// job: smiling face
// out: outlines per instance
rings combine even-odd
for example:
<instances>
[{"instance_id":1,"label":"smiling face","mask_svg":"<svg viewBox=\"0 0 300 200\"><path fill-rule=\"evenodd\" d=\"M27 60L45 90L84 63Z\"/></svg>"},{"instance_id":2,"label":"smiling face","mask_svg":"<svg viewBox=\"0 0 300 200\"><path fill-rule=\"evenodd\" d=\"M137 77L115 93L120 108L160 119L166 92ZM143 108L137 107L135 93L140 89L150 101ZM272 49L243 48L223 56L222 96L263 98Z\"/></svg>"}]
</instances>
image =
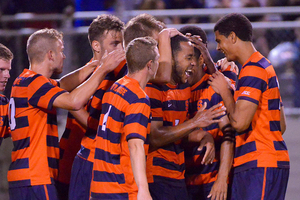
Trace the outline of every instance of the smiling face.
<instances>
[{"instance_id":1,"label":"smiling face","mask_svg":"<svg viewBox=\"0 0 300 200\"><path fill-rule=\"evenodd\" d=\"M195 65L196 60L194 54L194 48L191 42L180 42L180 50L178 51L177 52L174 58L174 63L172 77L174 82L177 83L185 83L187 82L188 74L185 72L189 69L194 67Z\"/></svg>"},{"instance_id":2,"label":"smiling face","mask_svg":"<svg viewBox=\"0 0 300 200\"><path fill-rule=\"evenodd\" d=\"M10 74L9 73L11 69L11 60L6 60L0 59L0 90L2 93L5 89L7 82L10 77Z\"/></svg>"},{"instance_id":3,"label":"smiling face","mask_svg":"<svg viewBox=\"0 0 300 200\"><path fill-rule=\"evenodd\" d=\"M202 56L200 56L197 60L196 58L196 63L195 65L190 67L186 70L187 82L188 82L190 86L192 86L198 82L199 81L200 81L204 73L205 73L203 67L204 61Z\"/></svg>"},{"instance_id":4,"label":"smiling face","mask_svg":"<svg viewBox=\"0 0 300 200\"><path fill-rule=\"evenodd\" d=\"M225 36L220 34L219 31L216 31L215 34L215 39L217 43L217 50L222 52L226 57L229 62L232 61L236 61L236 55L234 53L233 48L233 44L231 39L231 35L227 36L229 37L225 37Z\"/></svg>"}]
</instances>

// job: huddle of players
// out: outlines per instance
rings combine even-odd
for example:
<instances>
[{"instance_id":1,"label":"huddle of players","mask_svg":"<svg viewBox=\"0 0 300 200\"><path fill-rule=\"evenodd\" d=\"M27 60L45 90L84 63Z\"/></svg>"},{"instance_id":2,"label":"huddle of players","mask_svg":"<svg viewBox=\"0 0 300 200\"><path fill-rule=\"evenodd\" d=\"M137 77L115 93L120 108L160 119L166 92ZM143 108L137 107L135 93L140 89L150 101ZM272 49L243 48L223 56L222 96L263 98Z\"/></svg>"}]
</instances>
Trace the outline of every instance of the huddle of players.
<instances>
[{"instance_id":1,"label":"huddle of players","mask_svg":"<svg viewBox=\"0 0 300 200\"><path fill-rule=\"evenodd\" d=\"M116 17L108 15L98 16L89 27L89 38L94 56L88 64L56 81L50 78L52 73L61 73L64 59L62 34L53 29L43 29L32 34L28 39L27 51L31 67L23 71L13 84L9 106L10 117L9 121L14 148L12 154L12 162L8 174L10 199L228 199L284 199L289 171L289 160L286 147L281 136L285 129L285 125L276 75L271 64L255 50L251 42L252 28L247 18L239 14L229 14L218 21L214 29L218 46L229 61L237 61L243 65L235 93L233 90L236 79L237 68L226 60L220 60L223 73L218 72L207 50L205 33L199 27L185 27L178 31L174 29L164 29L164 25L151 16L144 14L131 19L126 26ZM58 142L56 115L54 106L70 110L65 131L59 144ZM229 174L234 159L232 178L228 191ZM122 50L123 38L126 53ZM226 115L223 104L227 108ZM224 73L230 80L226 79Z\"/></svg>"}]
</instances>

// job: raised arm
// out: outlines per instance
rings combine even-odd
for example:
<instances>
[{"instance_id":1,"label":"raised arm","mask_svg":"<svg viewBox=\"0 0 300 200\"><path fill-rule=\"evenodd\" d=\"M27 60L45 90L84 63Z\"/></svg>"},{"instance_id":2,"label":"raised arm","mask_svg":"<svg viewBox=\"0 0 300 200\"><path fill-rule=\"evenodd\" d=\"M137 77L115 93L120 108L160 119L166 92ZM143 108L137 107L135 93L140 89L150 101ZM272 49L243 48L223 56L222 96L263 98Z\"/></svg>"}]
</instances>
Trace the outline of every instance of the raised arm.
<instances>
[{"instance_id":1,"label":"raised arm","mask_svg":"<svg viewBox=\"0 0 300 200\"><path fill-rule=\"evenodd\" d=\"M146 159L144 145L144 141L141 139L137 138L133 138L128 140L128 144L130 155L130 159L134 178L138 188L138 192L137 199L140 200L152 200L149 190L148 185L146 174Z\"/></svg>"},{"instance_id":2,"label":"raised arm","mask_svg":"<svg viewBox=\"0 0 300 200\"><path fill-rule=\"evenodd\" d=\"M222 98L227 111L230 122L232 126L237 132L241 132L247 129L249 126L252 120L257 108L257 104L244 100L238 100L236 104L234 98L230 90L230 84L229 86L228 82L222 73L217 71L210 78L209 84L211 85L216 93L220 94Z\"/></svg>"},{"instance_id":3,"label":"raised arm","mask_svg":"<svg viewBox=\"0 0 300 200\"><path fill-rule=\"evenodd\" d=\"M177 29L173 28L166 28L168 29L164 29L159 33L158 38L158 47L160 56L159 61L159 67L157 71L155 79L149 81L151 82L161 84L165 84L171 81L172 65L172 57L171 42L170 38L175 36L176 35L181 34Z\"/></svg>"},{"instance_id":4,"label":"raised arm","mask_svg":"<svg viewBox=\"0 0 300 200\"><path fill-rule=\"evenodd\" d=\"M124 54L124 52L120 50L116 50L111 52L106 56L106 57L102 59L102 63L100 67L92 74L90 78L71 92L69 93L64 93L60 95L54 100L53 104L56 108L57 107L69 110L78 110L82 108L87 102L89 99L94 93L99 85L105 77L107 73L111 71L116 68L121 61L125 59ZM94 61L90 64L98 65L100 61Z\"/></svg>"},{"instance_id":5,"label":"raised arm","mask_svg":"<svg viewBox=\"0 0 300 200\"><path fill-rule=\"evenodd\" d=\"M89 63L84 66L72 72L71 72L64 76L59 80L60 84L60 87L70 92L71 91L75 88L82 83L90 76L97 66L91 63Z\"/></svg>"}]
</instances>

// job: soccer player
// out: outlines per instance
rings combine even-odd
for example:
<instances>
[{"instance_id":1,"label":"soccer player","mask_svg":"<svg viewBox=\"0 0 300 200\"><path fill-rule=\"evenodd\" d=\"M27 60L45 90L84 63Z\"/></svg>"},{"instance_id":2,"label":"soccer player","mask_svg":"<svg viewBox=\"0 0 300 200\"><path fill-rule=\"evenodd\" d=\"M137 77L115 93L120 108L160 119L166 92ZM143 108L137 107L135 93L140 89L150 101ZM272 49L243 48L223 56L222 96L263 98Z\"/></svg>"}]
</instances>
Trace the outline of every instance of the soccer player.
<instances>
[{"instance_id":1,"label":"soccer player","mask_svg":"<svg viewBox=\"0 0 300 200\"><path fill-rule=\"evenodd\" d=\"M187 143L185 149L185 157L186 171L185 175L188 193L190 200L204 200L209 199L226 200L227 196L227 187L229 173L232 165L235 133L233 128L231 126L227 114L219 117L223 120L217 124L213 124L207 127L203 128L203 130L207 131L213 136L216 152L215 160L207 165L202 164L203 157L205 150L197 151L199 144ZM204 68L204 56L199 50L195 48L195 54L197 61L195 65L188 70L187 80L191 87L191 100L189 108L190 117L194 115L203 105L205 101L207 104L207 109L219 103L223 104L221 96L215 93L211 86L207 83L210 75L205 73ZM197 35L201 37L203 44L207 44L207 39L206 34L200 27L194 26L185 26L178 30L184 34L189 33L192 35ZM228 77L232 78L235 84L236 78L236 72L229 71L224 71Z\"/></svg>"},{"instance_id":2,"label":"soccer player","mask_svg":"<svg viewBox=\"0 0 300 200\"><path fill-rule=\"evenodd\" d=\"M148 151L147 136L150 131L150 102L148 97L144 91L147 82L155 76L158 66L158 61L159 55L156 41L149 37L144 38L137 38L130 42L126 48L126 58L128 66L128 74L124 77L116 82L112 86L105 94L103 98L102 111L97 134L95 158L93 172L93 179L91 185L91 199L129 199L148 200L152 199L149 192L146 174L146 155Z\"/></svg>"},{"instance_id":3,"label":"soccer player","mask_svg":"<svg viewBox=\"0 0 300 200\"><path fill-rule=\"evenodd\" d=\"M9 189L10 199L57 199L57 193L54 185L54 181L57 177L57 167L59 155L56 115L55 107L71 110L77 110L83 107L107 73L114 69L116 60L123 59L122 53L116 51L109 54L101 60L102 64L86 82L82 83L91 72L99 63L99 61L95 61L84 67L62 78L59 82L50 78L53 73L61 73L65 56L63 52L64 48L62 34L54 29L43 29L33 33L29 38L27 42L27 52L30 64L29 69L25 69L16 79L13 84L9 106L10 121L11 134L14 145L12 152L12 161L8 173ZM80 87L74 88L80 84Z\"/></svg>"},{"instance_id":4,"label":"soccer player","mask_svg":"<svg viewBox=\"0 0 300 200\"><path fill-rule=\"evenodd\" d=\"M282 119L280 109L280 96L278 80L272 64L256 50L251 41L252 37L252 26L250 22L244 15L240 14L232 13L221 18L216 24L214 28L216 42L218 43L217 49L224 53L228 61L237 61L242 65L236 90L233 96L224 77L221 73L217 72L210 77L210 83L216 93L220 94L227 109L228 116L232 125L237 130L234 162L234 170L231 195L231 199L242 199L246 200L255 199L284 199L289 175L289 158L287 148L282 137L281 124Z\"/></svg>"},{"instance_id":5,"label":"soccer player","mask_svg":"<svg viewBox=\"0 0 300 200\"><path fill-rule=\"evenodd\" d=\"M66 132L67 134L62 136L61 147L67 145L62 143L62 142L66 143L65 138L69 136L71 140L67 141L68 146L72 146L81 142L80 149L76 149L78 153L71 152L71 149L63 148L76 157L72 159L68 161L68 166L71 166L74 159L73 167L71 173L68 169L66 176L62 173L59 177L66 177L70 183L69 194L69 199L76 200L76 199L80 200L89 199L93 165L95 148L95 139L101 111L102 98L104 93L115 81L124 76L127 72L127 68L125 58L125 53L122 46L123 42L122 33L123 35L124 23L114 15L100 15L96 18L93 21L90 25L88 31L88 37L93 53L93 57L90 61L101 59L105 52L109 53L115 50L122 52L124 58L121 60L116 57L115 68L112 72L108 73L95 92L87 103L86 109L81 109L80 111L70 112L77 119L79 123L87 127L84 131L84 135L82 136L81 130L72 128L70 133ZM78 122L74 122L75 126ZM80 135L79 139L76 135ZM66 159L62 159L63 162Z\"/></svg>"},{"instance_id":6,"label":"soccer player","mask_svg":"<svg viewBox=\"0 0 300 200\"><path fill-rule=\"evenodd\" d=\"M10 77L9 73L11 69L11 62L13 58L13 54L7 47L0 43L0 92L4 92L7 82ZM0 94L0 146L4 137L5 138L6 138L10 136L10 130L8 120L8 111L9 99L5 96L2 94Z\"/></svg>"},{"instance_id":7,"label":"soccer player","mask_svg":"<svg viewBox=\"0 0 300 200\"><path fill-rule=\"evenodd\" d=\"M150 96L152 117L151 123L150 146L150 151L147 160L147 176L151 195L153 199L188 199L184 176L185 169L184 158L184 150L181 143L181 139L198 128L207 126L211 124L220 122L220 120L215 118L224 114L223 109L213 110L221 105L214 106L204 112L205 105L198 111L194 118L187 120L189 100L191 95L189 86L186 82L186 77L185 72L187 68L195 65L194 52L194 48L191 42L185 37L181 35L177 35L171 38L171 46L172 54L171 58L173 58L172 65L172 72L171 83L164 85L148 84L146 88L146 93ZM208 150L204 160L205 163L213 162L214 154ZM198 135L199 136L198 143L204 136Z\"/></svg>"}]
</instances>

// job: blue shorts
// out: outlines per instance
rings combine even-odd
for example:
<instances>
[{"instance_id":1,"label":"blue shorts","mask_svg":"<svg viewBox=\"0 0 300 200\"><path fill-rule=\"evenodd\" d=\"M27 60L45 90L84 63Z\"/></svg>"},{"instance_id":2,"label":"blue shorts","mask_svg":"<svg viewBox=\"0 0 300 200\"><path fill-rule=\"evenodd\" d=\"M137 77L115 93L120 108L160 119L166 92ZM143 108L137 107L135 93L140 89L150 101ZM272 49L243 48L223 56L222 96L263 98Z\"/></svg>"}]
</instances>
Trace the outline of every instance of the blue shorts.
<instances>
[{"instance_id":1,"label":"blue shorts","mask_svg":"<svg viewBox=\"0 0 300 200\"><path fill-rule=\"evenodd\" d=\"M177 186L173 186L168 184L159 182L154 182L156 183L149 183L149 190L153 200L181 200L188 199L188 197L187 190L185 185L181 187Z\"/></svg>"},{"instance_id":2,"label":"blue shorts","mask_svg":"<svg viewBox=\"0 0 300 200\"><path fill-rule=\"evenodd\" d=\"M69 189L69 199L72 200L89 200L90 192L90 188L92 177L93 163L78 156L76 156L74 160L71 173L71 177Z\"/></svg>"},{"instance_id":3,"label":"blue shorts","mask_svg":"<svg viewBox=\"0 0 300 200\"><path fill-rule=\"evenodd\" d=\"M28 186L20 187L9 188L9 192L10 200L23 200L21 199L28 200L58 200L58 198L55 186L51 184L49 184L47 185Z\"/></svg>"},{"instance_id":4,"label":"blue shorts","mask_svg":"<svg viewBox=\"0 0 300 200\"><path fill-rule=\"evenodd\" d=\"M284 200L286 192L288 181L289 173L289 169L273 168L254 168L244 171L238 172L233 174L233 179L230 191L230 200L276 200Z\"/></svg>"},{"instance_id":5,"label":"blue shorts","mask_svg":"<svg viewBox=\"0 0 300 200\"><path fill-rule=\"evenodd\" d=\"M207 198L211 190L214 183L214 182L210 183L201 185L189 185L187 186L188 198L190 200L210 200L210 198Z\"/></svg>"}]
</instances>

